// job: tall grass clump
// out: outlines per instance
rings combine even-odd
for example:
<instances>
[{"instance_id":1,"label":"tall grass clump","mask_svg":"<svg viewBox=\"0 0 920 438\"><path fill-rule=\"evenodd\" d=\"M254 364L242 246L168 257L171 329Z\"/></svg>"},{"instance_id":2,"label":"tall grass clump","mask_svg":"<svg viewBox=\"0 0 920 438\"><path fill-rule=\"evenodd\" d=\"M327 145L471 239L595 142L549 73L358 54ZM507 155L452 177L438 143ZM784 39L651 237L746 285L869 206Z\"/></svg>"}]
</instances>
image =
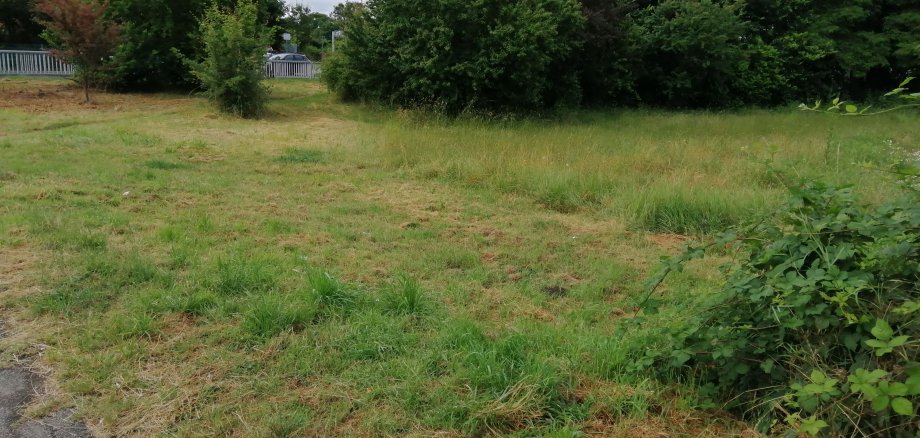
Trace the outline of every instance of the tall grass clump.
<instances>
[{"instance_id":1,"label":"tall grass clump","mask_svg":"<svg viewBox=\"0 0 920 438\"><path fill-rule=\"evenodd\" d=\"M347 312L354 309L358 303L359 298L356 293L350 290L338 280L327 272L317 269L311 271L308 275L309 294L315 302L321 312L329 313L334 312Z\"/></svg>"},{"instance_id":2,"label":"tall grass clump","mask_svg":"<svg viewBox=\"0 0 920 438\"><path fill-rule=\"evenodd\" d=\"M245 314L242 326L245 332L258 339L266 339L286 331L299 329L312 321L315 311L311 303L296 296L283 296L278 294L270 293L259 297L249 304L248 309Z\"/></svg>"},{"instance_id":3,"label":"tall grass clump","mask_svg":"<svg viewBox=\"0 0 920 438\"><path fill-rule=\"evenodd\" d=\"M426 306L423 292L418 282L408 275L402 275L389 287L384 296L384 304L387 311L394 314L405 314L416 315L422 313Z\"/></svg>"},{"instance_id":4,"label":"tall grass clump","mask_svg":"<svg viewBox=\"0 0 920 438\"><path fill-rule=\"evenodd\" d=\"M212 289L224 295L236 295L267 291L277 287L278 279L271 263L268 259L259 257L243 258L237 255L219 258L216 264L215 275L212 281Z\"/></svg>"}]
</instances>

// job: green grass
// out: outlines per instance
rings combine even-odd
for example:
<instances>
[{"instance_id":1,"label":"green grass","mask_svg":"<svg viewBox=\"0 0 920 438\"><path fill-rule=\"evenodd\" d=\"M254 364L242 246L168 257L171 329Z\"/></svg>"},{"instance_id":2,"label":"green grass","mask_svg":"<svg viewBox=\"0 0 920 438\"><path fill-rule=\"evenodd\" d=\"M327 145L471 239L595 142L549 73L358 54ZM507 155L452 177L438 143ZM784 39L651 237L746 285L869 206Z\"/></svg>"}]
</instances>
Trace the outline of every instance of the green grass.
<instances>
[{"instance_id":1,"label":"green grass","mask_svg":"<svg viewBox=\"0 0 920 438\"><path fill-rule=\"evenodd\" d=\"M619 321L634 314L646 278L661 256L676 252L685 235L706 234L753 218L781 202L785 189L762 162L796 173L852 182L866 199L878 203L891 196L889 177L871 168L886 165L895 150L920 151L916 113L851 120L786 110L729 113L581 112L540 121L435 120L427 116L338 103L316 83L277 81L266 119L242 120L216 114L205 100L171 95L98 95L95 108L57 101L50 111L33 112L27 107L0 107L0 273L0 308L24 335L0 340L3 357L38 354L61 383L57 402L75 404L80 414L107 435L368 436L530 436L731 435L746 428L711 407L692 384L663 386L641 364L642 352L659 344L664 330L681 326L689 297L709 292L718 283L716 266L695 264L667 284L661 313L625 330ZM24 89L67 87L63 81L0 79L0 99Z\"/></svg>"}]
</instances>

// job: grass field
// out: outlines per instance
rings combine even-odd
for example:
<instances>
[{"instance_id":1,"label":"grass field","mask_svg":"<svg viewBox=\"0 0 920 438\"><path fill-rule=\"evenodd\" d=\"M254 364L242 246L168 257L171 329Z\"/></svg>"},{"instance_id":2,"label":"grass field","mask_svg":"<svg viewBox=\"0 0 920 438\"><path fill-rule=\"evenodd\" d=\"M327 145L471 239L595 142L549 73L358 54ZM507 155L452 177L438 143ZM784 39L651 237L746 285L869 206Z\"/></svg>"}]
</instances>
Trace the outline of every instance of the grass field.
<instances>
[{"instance_id":1,"label":"grass field","mask_svg":"<svg viewBox=\"0 0 920 438\"><path fill-rule=\"evenodd\" d=\"M757 216L782 202L785 190L763 161L802 175L852 182L869 202L883 201L890 192L889 178L871 167L885 165L894 153L920 151L920 117L912 112L858 120L785 110L731 113L585 112L547 120L445 121L429 116L338 103L317 83L275 82L269 117L255 122L217 115L205 100L181 95L97 95L95 105L84 106L65 81L0 79L0 306L10 335L0 341L3 362L31 356L50 371L59 390L30 410L33 415L71 404L99 435L354 436L719 436L747 433L745 427L697 396L692 381L682 385L659 383L635 361L643 349L654 347L656 328L681 323L686 298L716 287L717 267L697 264L666 286L667 306L640 327L622 328L659 257L677 252L681 242Z\"/></svg>"}]
</instances>

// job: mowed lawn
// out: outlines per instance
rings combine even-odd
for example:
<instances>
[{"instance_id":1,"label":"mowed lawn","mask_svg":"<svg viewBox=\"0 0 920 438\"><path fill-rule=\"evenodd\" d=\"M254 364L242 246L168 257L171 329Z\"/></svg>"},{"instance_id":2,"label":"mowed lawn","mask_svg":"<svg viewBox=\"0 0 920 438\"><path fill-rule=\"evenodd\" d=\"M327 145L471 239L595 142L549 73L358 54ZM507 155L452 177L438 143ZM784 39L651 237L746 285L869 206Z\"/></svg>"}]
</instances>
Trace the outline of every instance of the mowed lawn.
<instances>
[{"instance_id":1,"label":"mowed lawn","mask_svg":"<svg viewBox=\"0 0 920 438\"><path fill-rule=\"evenodd\" d=\"M205 100L185 95L97 95L94 105L79 105L79 92L62 80L0 79L0 313L8 336L0 340L0 366L27 357L54 377L55 391L28 411L34 416L70 404L99 435L292 436L718 436L746 433L746 427L700 397L692 384L661 383L640 359L663 327L681 324L688 298L718 288L718 266L698 263L665 286L662 312L628 325L660 256L678 253L681 243L756 217L783 202L787 178L770 170L853 183L867 202L883 202L892 191L890 179L878 169L900 156L920 150L920 117L915 112L851 119L794 110L668 113L639 111L579 112L547 119L450 121L414 113L338 103L319 82L275 82L269 117L254 121L218 115Z\"/></svg>"}]
</instances>

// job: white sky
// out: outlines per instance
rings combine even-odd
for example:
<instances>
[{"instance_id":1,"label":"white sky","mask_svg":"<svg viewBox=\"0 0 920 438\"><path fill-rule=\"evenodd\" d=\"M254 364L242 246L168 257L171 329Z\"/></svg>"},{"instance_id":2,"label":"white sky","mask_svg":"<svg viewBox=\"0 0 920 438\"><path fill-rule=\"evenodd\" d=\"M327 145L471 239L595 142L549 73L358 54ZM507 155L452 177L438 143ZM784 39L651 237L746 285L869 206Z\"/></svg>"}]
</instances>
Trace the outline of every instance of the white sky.
<instances>
[{"instance_id":1,"label":"white sky","mask_svg":"<svg viewBox=\"0 0 920 438\"><path fill-rule=\"evenodd\" d=\"M291 4L304 4L308 6L311 11L324 13L327 14L331 13L335 5L344 2L344 0L285 0L286 3Z\"/></svg>"}]
</instances>

